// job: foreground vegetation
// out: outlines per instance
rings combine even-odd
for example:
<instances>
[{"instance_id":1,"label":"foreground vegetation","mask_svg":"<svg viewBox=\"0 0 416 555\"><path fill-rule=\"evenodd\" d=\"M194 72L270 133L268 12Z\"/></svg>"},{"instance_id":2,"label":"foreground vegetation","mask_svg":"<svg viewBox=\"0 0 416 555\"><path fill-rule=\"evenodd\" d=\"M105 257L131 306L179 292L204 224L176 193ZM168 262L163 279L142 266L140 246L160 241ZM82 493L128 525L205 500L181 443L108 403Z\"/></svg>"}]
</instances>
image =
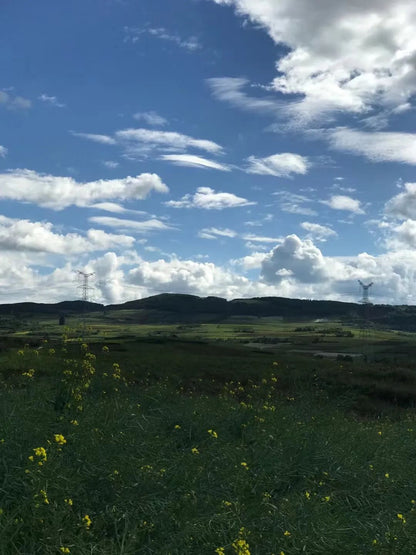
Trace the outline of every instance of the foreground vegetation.
<instances>
[{"instance_id":1,"label":"foreground vegetation","mask_svg":"<svg viewBox=\"0 0 416 555\"><path fill-rule=\"evenodd\" d=\"M398 357L397 340L412 353L414 337L376 332L369 339L355 330L324 327L323 335L314 325L290 326L268 322L260 329L240 325L174 328L141 328L141 338L131 336L131 328L113 322L112 327L71 330L49 328L49 339L41 329L4 335L0 357L0 552L4 554L192 554L258 555L400 553L416 553L416 483L414 478L416 373L409 357ZM342 349L346 353L368 348L374 356L354 359L344 354L332 359L317 358L308 353L312 345L321 350ZM284 339L283 346L272 338Z\"/></svg>"}]
</instances>

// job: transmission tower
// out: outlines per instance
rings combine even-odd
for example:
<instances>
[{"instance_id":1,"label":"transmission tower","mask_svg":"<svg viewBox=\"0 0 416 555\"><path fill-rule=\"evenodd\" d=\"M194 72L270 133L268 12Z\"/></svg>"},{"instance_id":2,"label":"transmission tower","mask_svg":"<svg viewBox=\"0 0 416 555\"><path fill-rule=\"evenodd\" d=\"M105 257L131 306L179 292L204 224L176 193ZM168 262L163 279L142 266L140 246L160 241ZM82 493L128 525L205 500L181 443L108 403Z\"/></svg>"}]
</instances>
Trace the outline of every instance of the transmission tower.
<instances>
[{"instance_id":1,"label":"transmission tower","mask_svg":"<svg viewBox=\"0 0 416 555\"><path fill-rule=\"evenodd\" d=\"M88 282L89 278L93 276L95 274L93 273L86 273L82 271L78 270L78 274L81 280L81 284L77 287L82 290L82 300L87 302L89 299L89 292L92 288L90 287Z\"/></svg>"},{"instance_id":2,"label":"transmission tower","mask_svg":"<svg viewBox=\"0 0 416 555\"><path fill-rule=\"evenodd\" d=\"M371 304L369 298L369 290L372 285L373 285L373 282L370 283L366 285L360 280L358 280L359 285L360 284L362 291L362 297L360 301L363 304Z\"/></svg>"}]
</instances>

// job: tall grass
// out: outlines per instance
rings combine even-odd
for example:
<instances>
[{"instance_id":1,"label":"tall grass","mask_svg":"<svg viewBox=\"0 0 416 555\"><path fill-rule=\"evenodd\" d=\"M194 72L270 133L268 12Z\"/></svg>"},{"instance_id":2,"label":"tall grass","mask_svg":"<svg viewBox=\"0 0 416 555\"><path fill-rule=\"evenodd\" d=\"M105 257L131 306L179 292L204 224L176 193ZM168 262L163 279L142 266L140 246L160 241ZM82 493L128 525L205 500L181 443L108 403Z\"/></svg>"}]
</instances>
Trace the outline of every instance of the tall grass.
<instances>
[{"instance_id":1,"label":"tall grass","mask_svg":"<svg viewBox=\"0 0 416 555\"><path fill-rule=\"evenodd\" d=\"M4 554L181 554L354 554L379 553L415 554L416 550L416 486L414 468L416 452L416 422L412 411L402 411L400 418L357 419L345 411L322 387L304 388L305 383L313 383L313 374L303 383L300 372L296 377L299 393L288 389L290 370L268 356L254 358L259 369L246 367L237 351L217 362L200 357L194 376L188 368L181 375L178 360L171 356L173 371L151 367L152 357L133 360L118 353L72 341L53 345L43 344L42 349L24 348L9 354L2 373L0 447L0 552ZM198 349L193 346L187 356L198 361ZM227 377L227 360L232 371Z\"/></svg>"}]
</instances>

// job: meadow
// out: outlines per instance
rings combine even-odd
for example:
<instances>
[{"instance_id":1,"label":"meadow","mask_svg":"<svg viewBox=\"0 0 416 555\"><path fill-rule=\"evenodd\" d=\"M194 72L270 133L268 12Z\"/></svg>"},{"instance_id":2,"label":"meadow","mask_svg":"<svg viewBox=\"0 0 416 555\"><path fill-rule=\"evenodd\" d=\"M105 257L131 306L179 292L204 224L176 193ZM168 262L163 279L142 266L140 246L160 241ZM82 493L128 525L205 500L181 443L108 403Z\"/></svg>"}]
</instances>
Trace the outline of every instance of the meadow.
<instances>
[{"instance_id":1,"label":"meadow","mask_svg":"<svg viewBox=\"0 0 416 555\"><path fill-rule=\"evenodd\" d=\"M20 321L18 327L4 317L0 326L0 552L4 554L107 554L216 555L371 554L414 554L416 550L416 423L415 419L416 373L412 358L416 347L414 334L372 329L361 330L335 322L290 323L274 319L215 324L145 325L134 321L134 313L121 311L106 318L90 315L64 328L48 317Z\"/></svg>"}]
</instances>

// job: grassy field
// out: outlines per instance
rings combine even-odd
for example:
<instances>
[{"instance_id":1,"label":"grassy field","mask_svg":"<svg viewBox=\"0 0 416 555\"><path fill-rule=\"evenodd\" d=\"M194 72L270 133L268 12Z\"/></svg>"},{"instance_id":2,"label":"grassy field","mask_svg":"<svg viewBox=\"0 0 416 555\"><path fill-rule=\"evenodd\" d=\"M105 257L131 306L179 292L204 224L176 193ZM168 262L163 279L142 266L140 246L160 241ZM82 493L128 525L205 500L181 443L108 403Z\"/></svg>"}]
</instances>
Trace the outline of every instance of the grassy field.
<instances>
[{"instance_id":1,"label":"grassy field","mask_svg":"<svg viewBox=\"0 0 416 555\"><path fill-rule=\"evenodd\" d=\"M49 318L0 321L0 552L4 554L193 554L258 555L395 553L408 555L416 553L416 483L414 469L416 453L416 372L412 358L416 345L414 335L378 330L359 330L333 322L289 323L277 320L218 324L153 326L136 324L133 314L120 313L100 319L91 315L64 328Z\"/></svg>"}]
</instances>

